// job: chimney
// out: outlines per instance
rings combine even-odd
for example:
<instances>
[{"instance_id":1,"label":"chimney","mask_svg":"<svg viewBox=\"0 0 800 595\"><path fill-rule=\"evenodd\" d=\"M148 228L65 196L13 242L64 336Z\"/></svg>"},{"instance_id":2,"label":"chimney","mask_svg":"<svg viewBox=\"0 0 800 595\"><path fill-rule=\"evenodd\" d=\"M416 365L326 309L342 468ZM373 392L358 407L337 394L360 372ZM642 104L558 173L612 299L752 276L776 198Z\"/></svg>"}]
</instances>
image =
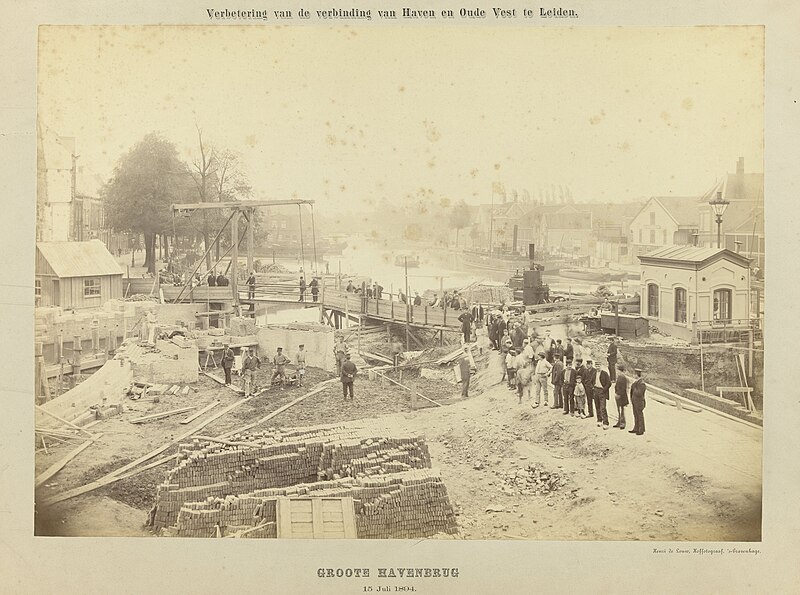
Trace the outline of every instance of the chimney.
<instances>
[{"instance_id":1,"label":"chimney","mask_svg":"<svg viewBox=\"0 0 800 595\"><path fill-rule=\"evenodd\" d=\"M744 158L740 156L737 161L736 170L736 174L739 175L743 175L744 173Z\"/></svg>"}]
</instances>

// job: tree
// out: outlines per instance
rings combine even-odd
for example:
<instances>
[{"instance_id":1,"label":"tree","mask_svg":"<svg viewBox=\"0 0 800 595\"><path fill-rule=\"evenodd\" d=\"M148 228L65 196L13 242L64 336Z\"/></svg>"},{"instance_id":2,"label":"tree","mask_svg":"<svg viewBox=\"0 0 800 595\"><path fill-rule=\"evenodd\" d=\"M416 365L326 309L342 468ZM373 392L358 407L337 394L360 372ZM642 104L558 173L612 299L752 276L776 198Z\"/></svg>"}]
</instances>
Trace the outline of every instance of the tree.
<instances>
[{"instance_id":1,"label":"tree","mask_svg":"<svg viewBox=\"0 0 800 595\"><path fill-rule=\"evenodd\" d=\"M452 207L450 214L449 221L450 227L456 229L456 248L458 245L459 230L470 225L471 221L471 215L468 206L463 199Z\"/></svg>"},{"instance_id":2,"label":"tree","mask_svg":"<svg viewBox=\"0 0 800 595\"><path fill-rule=\"evenodd\" d=\"M156 259L155 246L156 236L171 231L171 214L170 205L182 199L185 185L180 182L185 175L185 165L180 161L175 145L155 133L150 133L119 159L112 177L101 191L105 204L106 219L109 225L117 231L127 231L144 234L145 262L148 272L156 274Z\"/></svg>"}]
</instances>

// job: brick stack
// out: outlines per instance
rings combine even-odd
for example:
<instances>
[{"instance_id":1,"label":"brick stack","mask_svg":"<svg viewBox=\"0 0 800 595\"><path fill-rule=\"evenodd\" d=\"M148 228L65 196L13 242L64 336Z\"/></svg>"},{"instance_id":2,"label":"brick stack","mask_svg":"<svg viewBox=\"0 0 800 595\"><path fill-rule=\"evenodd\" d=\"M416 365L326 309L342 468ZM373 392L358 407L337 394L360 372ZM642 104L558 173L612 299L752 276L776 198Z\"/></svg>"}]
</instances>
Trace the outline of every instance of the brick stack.
<instances>
[{"instance_id":1,"label":"brick stack","mask_svg":"<svg viewBox=\"0 0 800 595\"><path fill-rule=\"evenodd\" d=\"M354 424L334 424L309 428L276 429L232 437L237 446L198 441L180 445L180 461L157 490L154 527L169 535L203 537L233 533L265 524L245 537L275 537L276 499L280 497L351 497L358 502L356 512L358 536L368 538L402 538L425 537L438 533L456 533L457 527L445 486L437 472L430 469L431 461L425 440L415 437L393 437L375 422L365 421Z\"/></svg>"}]
</instances>

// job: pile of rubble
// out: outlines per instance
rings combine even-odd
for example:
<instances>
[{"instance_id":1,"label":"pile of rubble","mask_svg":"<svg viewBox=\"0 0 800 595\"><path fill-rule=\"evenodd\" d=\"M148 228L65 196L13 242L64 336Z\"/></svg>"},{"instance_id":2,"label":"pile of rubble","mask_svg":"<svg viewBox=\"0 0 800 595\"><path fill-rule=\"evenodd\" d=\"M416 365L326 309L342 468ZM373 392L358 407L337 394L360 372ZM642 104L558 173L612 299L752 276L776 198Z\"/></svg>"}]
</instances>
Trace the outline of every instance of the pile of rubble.
<instances>
[{"instance_id":1,"label":"pile of rubble","mask_svg":"<svg viewBox=\"0 0 800 595\"><path fill-rule=\"evenodd\" d=\"M558 490L566 485L566 478L557 473L548 471L540 463L535 463L524 468L520 468L513 474L509 474L502 477L504 491L509 491L514 494L529 495L547 495Z\"/></svg>"}]
</instances>

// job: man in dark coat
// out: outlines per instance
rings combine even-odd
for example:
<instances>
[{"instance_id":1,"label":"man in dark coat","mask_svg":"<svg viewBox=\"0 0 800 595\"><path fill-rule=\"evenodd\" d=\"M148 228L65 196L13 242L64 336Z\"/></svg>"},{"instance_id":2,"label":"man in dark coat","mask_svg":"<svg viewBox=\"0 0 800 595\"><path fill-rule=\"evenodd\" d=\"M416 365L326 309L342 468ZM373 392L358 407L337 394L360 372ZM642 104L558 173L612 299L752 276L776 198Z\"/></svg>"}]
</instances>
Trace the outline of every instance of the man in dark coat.
<instances>
[{"instance_id":1,"label":"man in dark coat","mask_svg":"<svg viewBox=\"0 0 800 595\"><path fill-rule=\"evenodd\" d=\"M572 343L572 339L568 337L566 340L567 342L564 353L565 354L566 364L569 365L571 364L574 358L574 347Z\"/></svg>"},{"instance_id":2,"label":"man in dark coat","mask_svg":"<svg viewBox=\"0 0 800 595\"><path fill-rule=\"evenodd\" d=\"M616 378L616 366L618 355L618 348L613 335L607 351L607 357L608 367L611 379L613 382Z\"/></svg>"},{"instance_id":3,"label":"man in dark coat","mask_svg":"<svg viewBox=\"0 0 800 595\"><path fill-rule=\"evenodd\" d=\"M629 404L628 393L628 379L624 372L625 372L625 368L623 364L617 364L617 372L615 382L615 397L618 414L618 422L613 426L622 429L624 429L626 425L625 414L625 407Z\"/></svg>"},{"instance_id":4,"label":"man in dark coat","mask_svg":"<svg viewBox=\"0 0 800 595\"><path fill-rule=\"evenodd\" d=\"M524 331L522 324L517 323L513 330L511 334L512 340L515 349L519 354L522 350L523 346L523 342L526 337L525 329Z\"/></svg>"},{"instance_id":5,"label":"man in dark coat","mask_svg":"<svg viewBox=\"0 0 800 595\"><path fill-rule=\"evenodd\" d=\"M578 371L581 376L583 385L586 392L586 397L588 413L588 417L590 418L594 417L594 402L593 393L596 376L596 371L592 363L591 359L587 359L583 366L581 364L581 360L577 358L576 362L579 364Z\"/></svg>"},{"instance_id":6,"label":"man in dark coat","mask_svg":"<svg viewBox=\"0 0 800 595\"><path fill-rule=\"evenodd\" d=\"M645 430L645 422L643 412L646 405L645 397L646 385L642 377L642 370L637 368L635 371L636 378L630 388L630 400L633 412L634 420L634 428L628 432L638 435L644 434Z\"/></svg>"},{"instance_id":7,"label":"man in dark coat","mask_svg":"<svg viewBox=\"0 0 800 595\"><path fill-rule=\"evenodd\" d=\"M304 302L305 300L306 283L304 277L301 276L299 282L299 300L297 301Z\"/></svg>"},{"instance_id":8,"label":"man in dark coat","mask_svg":"<svg viewBox=\"0 0 800 595\"><path fill-rule=\"evenodd\" d=\"M312 302L318 302L319 287L319 283L317 279L313 278L310 284L310 287L312 295Z\"/></svg>"},{"instance_id":9,"label":"man in dark coat","mask_svg":"<svg viewBox=\"0 0 800 595\"><path fill-rule=\"evenodd\" d=\"M219 286L223 287L228 285L226 277L221 273L216 277L216 282L217 286Z\"/></svg>"},{"instance_id":10,"label":"man in dark coat","mask_svg":"<svg viewBox=\"0 0 800 595\"><path fill-rule=\"evenodd\" d=\"M208 287L212 287L216 286L216 277L213 271L210 271L207 280Z\"/></svg>"},{"instance_id":11,"label":"man in dark coat","mask_svg":"<svg viewBox=\"0 0 800 595\"><path fill-rule=\"evenodd\" d=\"M564 406L563 399L563 384L564 364L560 358L556 358L552 364L551 379L553 386L554 401L552 407L554 409L561 408Z\"/></svg>"},{"instance_id":12,"label":"man in dark coat","mask_svg":"<svg viewBox=\"0 0 800 595\"><path fill-rule=\"evenodd\" d=\"M611 384L610 374L605 370L601 368L601 364L598 360L596 367L593 388L593 394L597 416L598 427L602 425L603 429L607 430L609 427L606 402L609 398L609 391Z\"/></svg>"},{"instance_id":13,"label":"man in dark coat","mask_svg":"<svg viewBox=\"0 0 800 595\"><path fill-rule=\"evenodd\" d=\"M225 385L227 386L231 385L231 371L235 361L235 355L232 349L230 348L229 343L224 343L224 347L222 355L222 365L225 377Z\"/></svg>"},{"instance_id":14,"label":"man in dark coat","mask_svg":"<svg viewBox=\"0 0 800 595\"><path fill-rule=\"evenodd\" d=\"M346 360L342 363L341 370L341 379L343 387L343 396L346 401L348 397L349 392L349 399L353 401L354 395L353 387L354 383L354 378L357 372L357 367L350 359L350 355L346 354Z\"/></svg>"},{"instance_id":15,"label":"man in dark coat","mask_svg":"<svg viewBox=\"0 0 800 595\"><path fill-rule=\"evenodd\" d=\"M558 360L559 361L564 362L564 348L562 344L562 340L557 338L555 346L553 350L553 356L554 360Z\"/></svg>"},{"instance_id":16,"label":"man in dark coat","mask_svg":"<svg viewBox=\"0 0 800 595\"><path fill-rule=\"evenodd\" d=\"M255 299L255 291L256 281L255 272L251 272L251 273L247 281L248 289L248 299Z\"/></svg>"},{"instance_id":17,"label":"man in dark coat","mask_svg":"<svg viewBox=\"0 0 800 595\"><path fill-rule=\"evenodd\" d=\"M576 380L578 375L571 361L566 366L563 373L562 393L563 403L563 414L572 414L575 412L574 395Z\"/></svg>"},{"instance_id":18,"label":"man in dark coat","mask_svg":"<svg viewBox=\"0 0 800 595\"><path fill-rule=\"evenodd\" d=\"M490 314L487 320L487 332L490 345L490 349L497 349L497 327L495 323L494 316Z\"/></svg>"},{"instance_id":19,"label":"man in dark coat","mask_svg":"<svg viewBox=\"0 0 800 595\"><path fill-rule=\"evenodd\" d=\"M471 332L472 316L469 311L463 311L458 318L462 325L462 329L464 341L465 344L470 342L471 336Z\"/></svg>"}]
</instances>

